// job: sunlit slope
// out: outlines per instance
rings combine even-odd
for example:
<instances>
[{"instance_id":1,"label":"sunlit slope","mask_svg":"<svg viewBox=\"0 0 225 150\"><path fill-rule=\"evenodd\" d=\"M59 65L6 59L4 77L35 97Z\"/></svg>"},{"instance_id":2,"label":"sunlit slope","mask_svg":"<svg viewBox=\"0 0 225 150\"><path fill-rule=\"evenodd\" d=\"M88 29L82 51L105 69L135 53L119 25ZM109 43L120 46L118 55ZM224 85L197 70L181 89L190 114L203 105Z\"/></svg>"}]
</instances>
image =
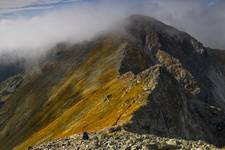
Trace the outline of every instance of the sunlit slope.
<instances>
[{"instance_id":1,"label":"sunlit slope","mask_svg":"<svg viewBox=\"0 0 225 150\"><path fill-rule=\"evenodd\" d=\"M76 112L80 113L82 108L76 109L72 109L77 104L80 104L85 97L93 99L94 96L93 91L98 89L114 79L115 79L118 73L118 67L120 60L122 50L126 43L119 38L111 37L99 38L95 43L90 43L90 46L86 47L79 46L84 52L77 53L76 46L65 52L62 52L61 56L43 65L42 69L40 73L35 73L32 75L27 77L23 84L7 99L7 103L5 105L5 114L3 114L2 119L4 119L1 129L1 134L2 138L0 146L0 149L9 149L30 137L34 133L47 126L48 125L66 111L71 109L73 110L76 117ZM65 124L64 118L59 125L54 128L54 130L60 130ZM84 109L89 110L94 101L92 102L87 101L87 107ZM72 124L73 119L72 118L66 122ZM80 53L84 53L82 57ZM48 136L47 132L44 136Z\"/></svg>"},{"instance_id":2,"label":"sunlit slope","mask_svg":"<svg viewBox=\"0 0 225 150\"><path fill-rule=\"evenodd\" d=\"M151 79L148 79L148 83L146 80L142 80L142 78L137 79L131 74L127 74L122 77L118 79L114 79L101 87L99 87L94 90L82 93L82 97L77 104L74 105L67 110L58 118L50 124L41 130L34 134L24 143L18 147L18 149L26 147L34 142L42 140L48 140L52 138L58 137L62 137L76 133L79 133L83 131L93 132L108 127L126 122L130 120L134 111L141 107L146 101L152 88L153 90L157 82L156 81L158 76L155 74L159 73L160 67L156 66L158 67L153 68L151 73L148 74ZM148 88L146 85L146 82L148 84Z\"/></svg>"},{"instance_id":3,"label":"sunlit slope","mask_svg":"<svg viewBox=\"0 0 225 150\"><path fill-rule=\"evenodd\" d=\"M154 67L149 74L144 77L136 77L134 74L130 73L120 76L118 71L120 66L120 62L122 58L124 50L129 43L122 40L120 41L114 41L115 37L113 38L105 39L96 45L87 56L84 63L83 63L58 84L54 86L49 93L49 97L45 103L33 118L37 118L37 122L41 127L36 130L32 135L19 145L16 149L24 149L31 145L42 141L86 131L91 132L122 123L130 120L134 111L135 111L145 103L149 95L150 89L154 89L160 68L159 66Z\"/></svg>"}]
</instances>

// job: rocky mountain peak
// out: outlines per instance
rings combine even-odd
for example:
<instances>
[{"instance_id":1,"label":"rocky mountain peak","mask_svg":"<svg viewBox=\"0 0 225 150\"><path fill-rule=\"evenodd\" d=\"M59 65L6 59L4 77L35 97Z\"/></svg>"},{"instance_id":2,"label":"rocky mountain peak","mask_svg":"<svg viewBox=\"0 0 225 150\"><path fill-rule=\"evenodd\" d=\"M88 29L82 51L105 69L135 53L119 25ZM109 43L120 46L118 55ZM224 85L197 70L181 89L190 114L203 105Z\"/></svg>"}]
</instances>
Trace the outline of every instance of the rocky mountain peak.
<instances>
[{"instance_id":1,"label":"rocky mountain peak","mask_svg":"<svg viewBox=\"0 0 225 150\"><path fill-rule=\"evenodd\" d=\"M190 51L194 49L194 50L199 53L204 53L204 49L202 44L188 34L173 27L163 23L156 19L151 17L140 15L133 15L129 17L127 23L128 21L127 29L132 35L140 40L142 40L143 45L148 44L145 46L149 46L149 48L158 48L166 50L170 50L174 49L182 48L182 45L187 44L186 46L191 49L188 50ZM151 39L155 39L159 43L154 43Z\"/></svg>"}]
</instances>

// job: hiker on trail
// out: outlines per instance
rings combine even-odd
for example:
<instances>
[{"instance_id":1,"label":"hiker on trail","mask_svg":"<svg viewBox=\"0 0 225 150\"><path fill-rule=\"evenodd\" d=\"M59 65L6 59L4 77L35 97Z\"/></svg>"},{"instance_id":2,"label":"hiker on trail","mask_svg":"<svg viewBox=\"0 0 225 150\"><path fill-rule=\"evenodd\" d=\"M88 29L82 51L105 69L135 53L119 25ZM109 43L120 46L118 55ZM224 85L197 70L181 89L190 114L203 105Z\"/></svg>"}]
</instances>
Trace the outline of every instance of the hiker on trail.
<instances>
[{"instance_id":1,"label":"hiker on trail","mask_svg":"<svg viewBox=\"0 0 225 150\"><path fill-rule=\"evenodd\" d=\"M83 132L83 140L88 140L89 138L89 136L87 132Z\"/></svg>"}]
</instances>

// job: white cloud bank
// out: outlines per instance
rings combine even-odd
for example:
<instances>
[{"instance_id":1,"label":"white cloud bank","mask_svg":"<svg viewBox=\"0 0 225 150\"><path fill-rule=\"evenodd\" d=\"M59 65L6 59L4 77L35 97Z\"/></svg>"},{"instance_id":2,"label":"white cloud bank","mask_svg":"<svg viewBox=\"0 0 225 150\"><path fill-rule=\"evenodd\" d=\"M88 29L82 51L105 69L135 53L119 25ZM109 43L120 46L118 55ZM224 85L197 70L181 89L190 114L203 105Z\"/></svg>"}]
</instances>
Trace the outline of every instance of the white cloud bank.
<instances>
[{"instance_id":1,"label":"white cloud bank","mask_svg":"<svg viewBox=\"0 0 225 150\"><path fill-rule=\"evenodd\" d=\"M0 56L6 53L11 53L20 57L27 56L31 57L36 56L43 55L48 48L59 42L70 41L77 42L90 39L99 32L108 28L122 18L136 13L149 15L188 32L196 37L207 46L221 48L225 49L225 29L224 31L225 23L225 6L223 1L218 5L209 7L200 0L142 0L137 1L133 0L116 1L106 1L100 0L92 4L84 3L86 4L81 3L71 8L57 11L29 18L5 19L0 19Z\"/></svg>"},{"instance_id":2,"label":"white cloud bank","mask_svg":"<svg viewBox=\"0 0 225 150\"><path fill-rule=\"evenodd\" d=\"M120 14L111 12L109 12L104 8L85 6L81 6L72 8L68 10L63 10L46 14L47 15L38 16L27 19L28 18L10 20L8 19L4 19L0 20L0 56L6 53L15 53L20 57L24 55L29 56L41 55L48 49L53 46L57 43L62 42L79 42L83 40L87 40L91 38L101 31L106 30L118 19ZM107 12L107 13L102 13Z\"/></svg>"}]
</instances>

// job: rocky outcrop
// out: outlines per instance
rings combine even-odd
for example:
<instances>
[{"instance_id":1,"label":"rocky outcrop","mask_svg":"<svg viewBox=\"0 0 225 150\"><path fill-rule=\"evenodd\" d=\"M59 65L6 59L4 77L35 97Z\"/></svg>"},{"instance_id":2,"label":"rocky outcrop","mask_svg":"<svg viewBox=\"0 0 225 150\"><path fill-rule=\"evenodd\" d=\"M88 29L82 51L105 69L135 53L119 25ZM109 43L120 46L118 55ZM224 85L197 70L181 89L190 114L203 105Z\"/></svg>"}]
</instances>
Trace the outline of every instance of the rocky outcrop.
<instances>
[{"instance_id":1,"label":"rocky outcrop","mask_svg":"<svg viewBox=\"0 0 225 150\"><path fill-rule=\"evenodd\" d=\"M153 133L160 136L175 137L195 140L200 139L219 146L223 146L225 143L224 139L225 132L224 119L225 115L224 106L224 93L222 89L225 87L224 77L224 59L216 60L215 56L218 51L208 49L195 39L186 33L179 31L156 20L145 16L133 15L130 19L130 23L126 28L129 32L131 37L134 37L131 41L132 48L125 49L124 58L121 64L122 73L130 71L136 74L140 73L147 68L159 64L163 66L165 71L159 75L156 88L150 93L147 104L134 113L131 123L126 126L129 131L140 133ZM225 56L225 54L221 52L221 56ZM136 57L137 55L137 61L134 61Z\"/></svg>"},{"instance_id":2,"label":"rocky outcrop","mask_svg":"<svg viewBox=\"0 0 225 150\"><path fill-rule=\"evenodd\" d=\"M111 149L116 150L120 149L129 150L181 150L197 150L195 149L204 150L212 150L217 149L212 145L210 145L205 143L201 141L190 141L178 139L173 139L158 137L154 135L144 134L138 134L127 132L123 130L122 131L110 132L104 132L92 134L90 134L90 140L82 140L82 136L80 135L76 135L69 137L52 141L47 143L43 143L39 145L33 147L29 147L29 150L80 150L78 149L87 150L97 149L100 150L106 150Z\"/></svg>"},{"instance_id":3,"label":"rocky outcrop","mask_svg":"<svg viewBox=\"0 0 225 150\"><path fill-rule=\"evenodd\" d=\"M149 133L157 135L162 137L179 138L183 138L191 140L199 140L199 139L208 141L213 142L215 137L212 135L212 131L208 128L207 129L199 122L201 122L197 115L192 113L189 107L192 101L197 101L191 93L187 94L188 90L179 83L179 80L166 70L163 66L162 69L157 80L157 84L153 90L149 95L147 104L140 108L138 111L134 112L132 120L130 124L126 125L126 129L132 132L146 134L144 133Z\"/></svg>"},{"instance_id":4,"label":"rocky outcrop","mask_svg":"<svg viewBox=\"0 0 225 150\"><path fill-rule=\"evenodd\" d=\"M16 88L18 88L21 84L23 82L23 78L22 75L18 75L11 77L1 83L0 84L0 96L3 97L4 95L11 94L14 92L15 92Z\"/></svg>"}]
</instances>

